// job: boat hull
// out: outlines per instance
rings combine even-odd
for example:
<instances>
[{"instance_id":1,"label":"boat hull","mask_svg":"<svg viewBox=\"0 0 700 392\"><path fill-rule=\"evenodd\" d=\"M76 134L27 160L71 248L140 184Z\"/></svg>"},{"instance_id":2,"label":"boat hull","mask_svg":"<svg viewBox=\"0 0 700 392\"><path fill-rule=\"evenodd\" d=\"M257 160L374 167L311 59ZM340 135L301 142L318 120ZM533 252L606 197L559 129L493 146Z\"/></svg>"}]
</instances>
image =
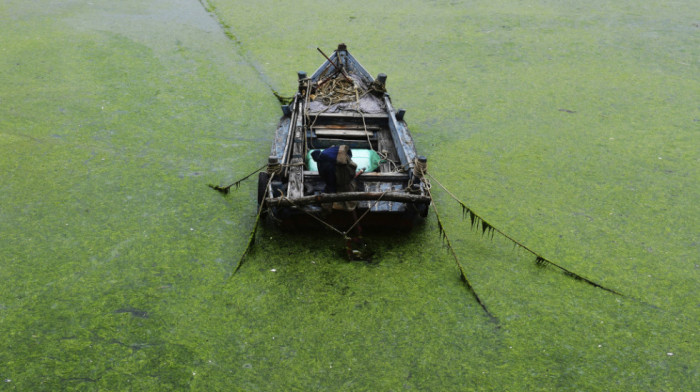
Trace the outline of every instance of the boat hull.
<instances>
[{"instance_id":1,"label":"boat hull","mask_svg":"<svg viewBox=\"0 0 700 392\"><path fill-rule=\"evenodd\" d=\"M409 229L426 217L430 201L429 186L423 175L426 159L417 155L412 137L403 118L405 111L395 110L385 89L386 75L380 74L375 81L342 44L311 77L299 72L299 89L290 104L283 106L283 115L278 124L270 154L268 170L259 180L259 204L280 227L291 229L322 226L344 233L352 226ZM358 173L354 181L355 192L327 193L327 187L310 156L312 150L320 150L345 144L353 152L363 171ZM356 206L353 211L348 211L347 200Z\"/></svg>"}]
</instances>

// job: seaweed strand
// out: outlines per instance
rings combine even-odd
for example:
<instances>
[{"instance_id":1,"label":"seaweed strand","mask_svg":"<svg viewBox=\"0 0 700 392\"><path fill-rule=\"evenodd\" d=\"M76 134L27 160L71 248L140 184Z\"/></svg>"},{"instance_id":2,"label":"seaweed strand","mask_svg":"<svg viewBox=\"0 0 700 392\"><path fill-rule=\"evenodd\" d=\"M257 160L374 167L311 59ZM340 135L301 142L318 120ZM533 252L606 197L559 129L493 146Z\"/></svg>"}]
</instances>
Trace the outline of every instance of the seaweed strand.
<instances>
[{"instance_id":1,"label":"seaweed strand","mask_svg":"<svg viewBox=\"0 0 700 392\"><path fill-rule=\"evenodd\" d=\"M564 267L549 260L495 227L486 221L465 204L429 173L425 173L434 181L460 205L465 212L466 210L470 217L472 230L476 230L480 228L482 232L482 236L486 234L493 238L495 232L513 243L514 247L518 247L535 256L535 263L539 266L544 267L550 265L555 267L562 271L565 275L587 283L593 286L620 296L624 295L613 289L604 286L580 275Z\"/></svg>"},{"instance_id":2,"label":"seaweed strand","mask_svg":"<svg viewBox=\"0 0 700 392\"><path fill-rule=\"evenodd\" d=\"M457 255L452 246L446 231L440 218L436 204L433 202L431 204L434 210L437 220L439 234L443 242L447 247L450 253L455 261L460 272L460 278L465 284L470 292L491 320L497 321L497 318L491 314L484 303L477 294L467 277L463 267L458 258ZM432 197L428 189L428 194Z\"/></svg>"},{"instance_id":3,"label":"seaweed strand","mask_svg":"<svg viewBox=\"0 0 700 392\"><path fill-rule=\"evenodd\" d=\"M224 187L219 186L211 184L208 184L209 187L220 192L224 194L228 194L231 187L235 187L235 189L238 189L243 181L249 178L260 171L269 165L265 164L251 173L229 185Z\"/></svg>"},{"instance_id":4,"label":"seaweed strand","mask_svg":"<svg viewBox=\"0 0 700 392\"><path fill-rule=\"evenodd\" d=\"M249 237L246 247L229 279L240 269L243 264L245 258L249 253L255 243L255 240L260 219L265 204L266 203L262 202L259 207L253 229ZM274 173L271 174L267 184L266 185L266 189L268 188L271 182L274 177Z\"/></svg>"}]
</instances>

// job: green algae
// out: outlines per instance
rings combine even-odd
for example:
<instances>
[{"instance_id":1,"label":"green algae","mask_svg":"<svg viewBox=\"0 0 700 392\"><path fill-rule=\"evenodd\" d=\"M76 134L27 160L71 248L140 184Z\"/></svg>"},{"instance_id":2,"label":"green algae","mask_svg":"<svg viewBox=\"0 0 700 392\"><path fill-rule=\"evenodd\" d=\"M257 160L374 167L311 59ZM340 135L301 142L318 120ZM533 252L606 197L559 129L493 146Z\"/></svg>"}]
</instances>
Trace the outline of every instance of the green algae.
<instances>
[{"instance_id":1,"label":"green algae","mask_svg":"<svg viewBox=\"0 0 700 392\"><path fill-rule=\"evenodd\" d=\"M370 2L341 6L311 0L293 3L214 1L164 2L42 2L42 8L16 1L4 2L0 70L0 297L0 382L8 390L295 390L698 390L698 165L698 48L697 5L679 1L672 7L628 1L613 4L562 2ZM490 223L552 260L627 295L620 298L535 265L535 259L496 237L491 241L472 231L459 206L436 189L441 218L474 288L500 322L493 325L459 280L459 272L441 244L434 216L409 235L377 234L369 239L377 253L372 264L345 262L340 255L343 242L331 233L283 233L263 228L247 262L229 281L255 220L255 184L247 183L224 198L205 184L228 183L256 169L266 159L280 109L271 89L285 95L295 91L297 70L312 71L322 60L314 48L332 49L342 41L372 73L387 72L394 105L404 107L419 150L430 158L430 171Z\"/></svg>"}]
</instances>

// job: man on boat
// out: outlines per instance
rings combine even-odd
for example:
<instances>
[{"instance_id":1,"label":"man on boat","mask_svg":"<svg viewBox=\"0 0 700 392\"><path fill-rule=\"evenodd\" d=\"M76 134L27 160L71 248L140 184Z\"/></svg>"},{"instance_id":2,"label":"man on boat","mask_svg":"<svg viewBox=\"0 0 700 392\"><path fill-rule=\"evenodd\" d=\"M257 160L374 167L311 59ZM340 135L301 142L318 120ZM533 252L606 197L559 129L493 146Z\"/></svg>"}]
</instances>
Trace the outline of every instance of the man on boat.
<instances>
[{"instance_id":1,"label":"man on boat","mask_svg":"<svg viewBox=\"0 0 700 392\"><path fill-rule=\"evenodd\" d=\"M322 151L316 150L311 153L312 159L317 162L319 173L326 185L324 191L328 193L345 192L354 192L356 188L354 179L365 170L362 170L356 173L357 165L352 159L352 150L346 145L333 146ZM356 207L357 201L348 201L346 202L337 202L333 204L333 208L349 211L353 211Z\"/></svg>"},{"instance_id":2,"label":"man on boat","mask_svg":"<svg viewBox=\"0 0 700 392\"><path fill-rule=\"evenodd\" d=\"M352 150L346 145L333 146L322 151L316 150L311 153L312 159L317 162L319 173L326 184L324 191L328 193L345 192L354 192L356 189L355 178L364 172L364 169L356 171L357 165L352 159ZM362 237L362 228L358 223L355 227L355 235L351 237L346 238L346 249L349 260L361 260L366 259L366 245ZM334 202L331 209L338 210L350 211L355 222L359 223L355 209L357 208L358 201L346 201L342 202Z\"/></svg>"}]
</instances>

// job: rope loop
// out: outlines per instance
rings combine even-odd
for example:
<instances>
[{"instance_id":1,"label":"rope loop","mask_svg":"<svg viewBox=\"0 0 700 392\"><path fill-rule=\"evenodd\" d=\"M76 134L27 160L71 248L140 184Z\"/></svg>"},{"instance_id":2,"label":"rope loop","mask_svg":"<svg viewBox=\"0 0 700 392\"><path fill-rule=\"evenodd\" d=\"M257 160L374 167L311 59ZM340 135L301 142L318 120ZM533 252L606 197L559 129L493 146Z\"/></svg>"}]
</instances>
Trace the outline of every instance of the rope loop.
<instances>
[{"instance_id":1,"label":"rope loop","mask_svg":"<svg viewBox=\"0 0 700 392\"><path fill-rule=\"evenodd\" d=\"M427 174L427 162L421 162L418 158L414 158L414 166L413 173L414 177L423 180L425 174Z\"/></svg>"},{"instance_id":2,"label":"rope loop","mask_svg":"<svg viewBox=\"0 0 700 392\"><path fill-rule=\"evenodd\" d=\"M274 163L269 163L267 166L266 171L268 174L272 174L279 175L282 171L282 165L278 162Z\"/></svg>"}]
</instances>

